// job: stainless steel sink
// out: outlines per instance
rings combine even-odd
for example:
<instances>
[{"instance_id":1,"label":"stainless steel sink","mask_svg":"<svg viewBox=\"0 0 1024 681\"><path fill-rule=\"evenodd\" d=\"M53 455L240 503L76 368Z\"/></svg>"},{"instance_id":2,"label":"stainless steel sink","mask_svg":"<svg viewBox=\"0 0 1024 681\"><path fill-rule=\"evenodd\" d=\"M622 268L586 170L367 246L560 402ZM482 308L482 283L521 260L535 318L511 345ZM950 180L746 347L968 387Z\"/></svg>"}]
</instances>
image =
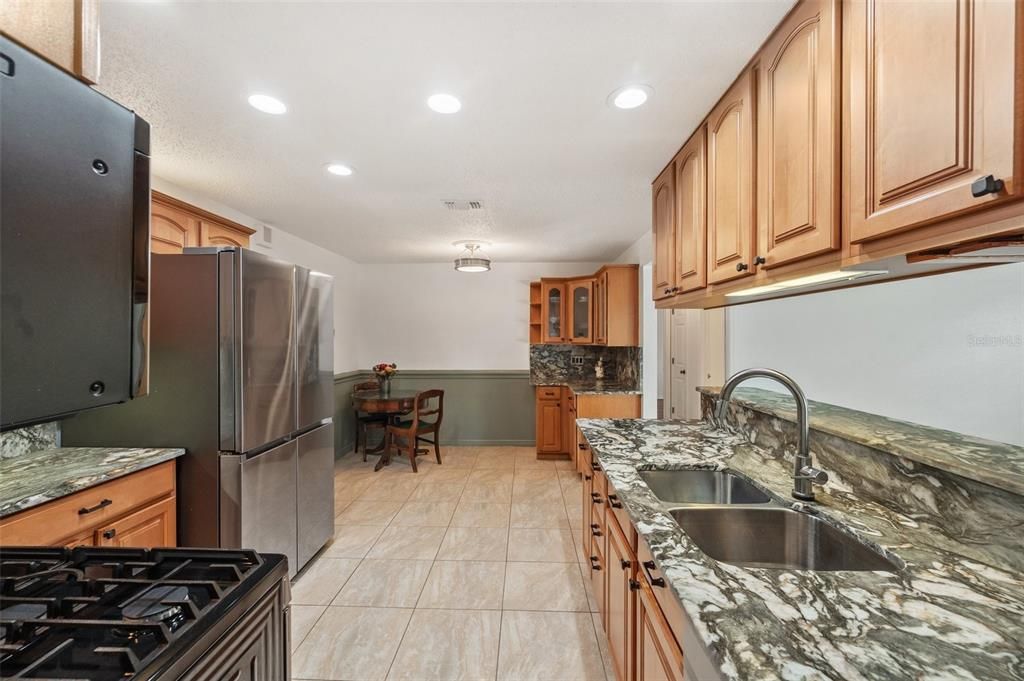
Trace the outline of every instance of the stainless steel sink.
<instances>
[{"instance_id":1,"label":"stainless steel sink","mask_svg":"<svg viewBox=\"0 0 1024 681\"><path fill-rule=\"evenodd\" d=\"M744 479L728 472L709 470L640 470L639 475L659 500L671 504L763 504L772 501L766 494Z\"/></svg>"},{"instance_id":2,"label":"stainless steel sink","mask_svg":"<svg viewBox=\"0 0 1024 681\"><path fill-rule=\"evenodd\" d=\"M855 571L897 571L899 566L881 554L815 516L781 507L719 507L688 507L669 511L673 518L706 555L721 562L752 567L824 571L850 570Z\"/></svg>"}]
</instances>

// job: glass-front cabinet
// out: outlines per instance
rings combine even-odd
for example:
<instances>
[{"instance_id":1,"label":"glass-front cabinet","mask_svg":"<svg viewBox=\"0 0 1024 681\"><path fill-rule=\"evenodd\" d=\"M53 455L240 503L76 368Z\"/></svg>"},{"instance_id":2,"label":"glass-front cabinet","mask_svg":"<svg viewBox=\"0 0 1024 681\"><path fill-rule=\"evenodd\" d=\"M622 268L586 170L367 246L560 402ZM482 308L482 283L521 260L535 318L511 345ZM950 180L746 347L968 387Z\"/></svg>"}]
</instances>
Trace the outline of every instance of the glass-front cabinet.
<instances>
[{"instance_id":1,"label":"glass-front cabinet","mask_svg":"<svg viewBox=\"0 0 1024 681\"><path fill-rule=\"evenodd\" d=\"M588 344L593 343L593 300L594 278L582 280L574 280L569 282L567 288L569 301L568 308L569 313L568 320L571 334L569 341L573 343Z\"/></svg>"},{"instance_id":2,"label":"glass-front cabinet","mask_svg":"<svg viewBox=\"0 0 1024 681\"><path fill-rule=\"evenodd\" d=\"M542 338L544 343L562 343L568 340L566 324L566 283L562 280L550 280L544 279L542 283L542 315L543 329Z\"/></svg>"}]
</instances>

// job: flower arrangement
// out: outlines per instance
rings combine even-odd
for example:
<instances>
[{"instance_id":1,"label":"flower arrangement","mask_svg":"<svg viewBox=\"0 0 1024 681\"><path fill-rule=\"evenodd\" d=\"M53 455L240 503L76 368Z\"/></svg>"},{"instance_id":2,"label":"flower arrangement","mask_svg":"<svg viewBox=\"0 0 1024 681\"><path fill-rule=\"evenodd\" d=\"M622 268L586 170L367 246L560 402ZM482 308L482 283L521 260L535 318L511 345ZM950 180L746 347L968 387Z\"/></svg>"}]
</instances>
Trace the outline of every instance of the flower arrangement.
<instances>
[{"instance_id":1,"label":"flower arrangement","mask_svg":"<svg viewBox=\"0 0 1024 681\"><path fill-rule=\"evenodd\" d=\"M397 365L394 363L378 363L371 368L373 372L379 379L390 379L397 371Z\"/></svg>"}]
</instances>

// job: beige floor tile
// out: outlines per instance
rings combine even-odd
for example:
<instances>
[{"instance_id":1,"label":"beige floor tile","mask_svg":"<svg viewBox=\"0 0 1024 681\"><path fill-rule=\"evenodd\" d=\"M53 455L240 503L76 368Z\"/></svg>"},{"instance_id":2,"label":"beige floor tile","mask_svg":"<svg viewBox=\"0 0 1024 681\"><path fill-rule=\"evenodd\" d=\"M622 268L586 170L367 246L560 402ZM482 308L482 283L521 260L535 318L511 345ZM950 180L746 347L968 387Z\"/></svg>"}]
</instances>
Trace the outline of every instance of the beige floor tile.
<instances>
[{"instance_id":1,"label":"beige floor tile","mask_svg":"<svg viewBox=\"0 0 1024 681\"><path fill-rule=\"evenodd\" d=\"M448 467L445 462L441 465L431 467L424 470L423 475L423 483L451 483L453 482L464 483L471 473L472 469L463 467Z\"/></svg>"},{"instance_id":2,"label":"beige floor tile","mask_svg":"<svg viewBox=\"0 0 1024 681\"><path fill-rule=\"evenodd\" d=\"M363 558L385 529L381 526L345 525L336 525L333 538L325 550L323 556L334 558Z\"/></svg>"},{"instance_id":3,"label":"beige floor tile","mask_svg":"<svg viewBox=\"0 0 1024 681\"><path fill-rule=\"evenodd\" d=\"M437 560L502 561L506 559L507 539L508 530L504 528L471 528L449 527L437 555Z\"/></svg>"},{"instance_id":4,"label":"beige floor tile","mask_svg":"<svg viewBox=\"0 0 1024 681\"><path fill-rule=\"evenodd\" d=\"M359 495L358 500L365 501L407 501L420 483L420 479L412 478L396 479L390 477L386 478L378 478Z\"/></svg>"},{"instance_id":5,"label":"beige floor tile","mask_svg":"<svg viewBox=\"0 0 1024 681\"><path fill-rule=\"evenodd\" d=\"M360 562L358 559L320 557L301 574L292 585L292 603L304 605L327 605L336 595Z\"/></svg>"},{"instance_id":6,"label":"beige floor tile","mask_svg":"<svg viewBox=\"0 0 1024 681\"><path fill-rule=\"evenodd\" d=\"M491 680L495 678L502 613L496 611L416 610L413 615L388 676L388 680L435 681Z\"/></svg>"},{"instance_id":7,"label":"beige floor tile","mask_svg":"<svg viewBox=\"0 0 1024 681\"><path fill-rule=\"evenodd\" d=\"M605 676L608 681L616 681L617 677L615 670L614 663L609 650L607 638L602 625L599 613L593 612L592 619L594 624L596 637L601 657L605 672Z\"/></svg>"},{"instance_id":8,"label":"beige floor tile","mask_svg":"<svg viewBox=\"0 0 1024 681\"><path fill-rule=\"evenodd\" d=\"M513 486L511 482L483 482L479 483L467 483L463 491L461 500L472 501L495 502L509 502L511 499Z\"/></svg>"},{"instance_id":9,"label":"beige floor tile","mask_svg":"<svg viewBox=\"0 0 1024 681\"><path fill-rule=\"evenodd\" d=\"M538 460L534 454L533 456L524 456L516 458L515 469L517 472L524 469L532 468L557 470L556 462L551 460Z\"/></svg>"},{"instance_id":10,"label":"beige floor tile","mask_svg":"<svg viewBox=\"0 0 1024 681\"><path fill-rule=\"evenodd\" d=\"M502 617L499 664L497 677L499 681L605 681L605 674L596 638L591 614L585 613L503 611Z\"/></svg>"},{"instance_id":11,"label":"beige floor tile","mask_svg":"<svg viewBox=\"0 0 1024 681\"><path fill-rule=\"evenodd\" d=\"M554 467L547 466L545 467L531 467L521 468L515 471L515 477L516 481L539 481L558 480L558 472Z\"/></svg>"},{"instance_id":12,"label":"beige floor tile","mask_svg":"<svg viewBox=\"0 0 1024 681\"><path fill-rule=\"evenodd\" d=\"M512 528L509 532L509 546L508 561L543 562L577 562L577 556L571 530L555 529L534 529Z\"/></svg>"},{"instance_id":13,"label":"beige floor tile","mask_svg":"<svg viewBox=\"0 0 1024 681\"><path fill-rule=\"evenodd\" d=\"M426 481L420 484L410 497L408 501L450 501L455 502L461 497L465 482L430 482L431 478L425 478ZM451 469L453 470L468 473L471 469Z\"/></svg>"},{"instance_id":14,"label":"beige floor tile","mask_svg":"<svg viewBox=\"0 0 1024 681\"><path fill-rule=\"evenodd\" d=\"M447 527L456 507L456 502L430 501L408 501L392 520L392 526L398 525L422 527Z\"/></svg>"},{"instance_id":15,"label":"beige floor tile","mask_svg":"<svg viewBox=\"0 0 1024 681\"><path fill-rule=\"evenodd\" d=\"M524 610L589 612L589 605L583 583L579 566L574 563L509 562L506 566L504 595L502 605L504 610Z\"/></svg>"},{"instance_id":16,"label":"beige floor tile","mask_svg":"<svg viewBox=\"0 0 1024 681\"><path fill-rule=\"evenodd\" d=\"M291 606L291 651L294 653L326 608L326 606L318 606L294 605Z\"/></svg>"},{"instance_id":17,"label":"beige floor tile","mask_svg":"<svg viewBox=\"0 0 1024 681\"><path fill-rule=\"evenodd\" d=\"M524 528L568 529L570 526L563 502L540 501L534 502L518 501L511 504L511 527Z\"/></svg>"},{"instance_id":18,"label":"beige floor tile","mask_svg":"<svg viewBox=\"0 0 1024 681\"><path fill-rule=\"evenodd\" d=\"M504 584L505 562L453 561L440 561L434 561L416 608L469 609L501 609Z\"/></svg>"},{"instance_id":19,"label":"beige floor tile","mask_svg":"<svg viewBox=\"0 0 1024 681\"><path fill-rule=\"evenodd\" d=\"M378 681L385 678L413 612L411 609L388 608L332 607L326 610L293 656L293 677L301 679L334 679Z\"/></svg>"},{"instance_id":20,"label":"beige floor tile","mask_svg":"<svg viewBox=\"0 0 1024 681\"><path fill-rule=\"evenodd\" d=\"M572 528L572 534L573 540L576 550L577 559L579 563L588 565L590 564L589 557L584 553L583 536L584 528ZM586 528L586 531L593 531L589 528Z\"/></svg>"},{"instance_id":21,"label":"beige floor tile","mask_svg":"<svg viewBox=\"0 0 1024 681\"><path fill-rule=\"evenodd\" d=\"M368 558L420 560L431 560L435 557L442 540L445 536L445 528L439 527L426 527L392 526L385 529L381 536L368 553Z\"/></svg>"},{"instance_id":22,"label":"beige floor tile","mask_svg":"<svg viewBox=\"0 0 1024 681\"><path fill-rule=\"evenodd\" d=\"M485 451L481 452L476 461L474 469L499 469L514 470L516 459L514 455L505 451ZM507 448L497 448L503 450Z\"/></svg>"},{"instance_id":23,"label":"beige floor tile","mask_svg":"<svg viewBox=\"0 0 1024 681\"><path fill-rule=\"evenodd\" d=\"M518 473L513 488L512 498L513 502L527 502L531 503L542 502L553 502L564 503L560 485L556 479L536 481L518 479Z\"/></svg>"},{"instance_id":24,"label":"beige floor tile","mask_svg":"<svg viewBox=\"0 0 1024 681\"><path fill-rule=\"evenodd\" d=\"M470 484L479 483L512 483L515 475L514 469L490 468L476 468L471 471L466 482Z\"/></svg>"},{"instance_id":25,"label":"beige floor tile","mask_svg":"<svg viewBox=\"0 0 1024 681\"><path fill-rule=\"evenodd\" d=\"M343 512L347 507L355 500L351 498L335 498L334 503L334 515L336 516Z\"/></svg>"},{"instance_id":26,"label":"beige floor tile","mask_svg":"<svg viewBox=\"0 0 1024 681\"><path fill-rule=\"evenodd\" d=\"M331 605L340 606L404 607L415 607L420 594L431 568L432 562L425 560L385 560L367 559L362 561L333 601Z\"/></svg>"},{"instance_id":27,"label":"beige floor tile","mask_svg":"<svg viewBox=\"0 0 1024 681\"><path fill-rule=\"evenodd\" d=\"M498 502L477 502L464 500L459 501L449 525L455 527L481 527L500 528L509 526L510 504Z\"/></svg>"},{"instance_id":28,"label":"beige floor tile","mask_svg":"<svg viewBox=\"0 0 1024 681\"><path fill-rule=\"evenodd\" d=\"M478 458L477 452L447 450L442 447L442 465L453 468L473 468Z\"/></svg>"},{"instance_id":29,"label":"beige floor tile","mask_svg":"<svg viewBox=\"0 0 1024 681\"><path fill-rule=\"evenodd\" d=\"M387 525L402 507L403 501L371 501L355 500L344 511L335 518L335 525L349 524L356 525Z\"/></svg>"}]
</instances>

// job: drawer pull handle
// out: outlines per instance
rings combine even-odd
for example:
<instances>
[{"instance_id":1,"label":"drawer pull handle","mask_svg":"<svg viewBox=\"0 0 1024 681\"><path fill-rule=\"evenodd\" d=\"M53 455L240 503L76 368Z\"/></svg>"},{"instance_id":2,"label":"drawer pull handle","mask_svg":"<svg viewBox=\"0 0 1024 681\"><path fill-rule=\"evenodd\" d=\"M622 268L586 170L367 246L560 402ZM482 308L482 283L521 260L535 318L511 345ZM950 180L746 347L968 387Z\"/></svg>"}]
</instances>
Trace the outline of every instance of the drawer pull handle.
<instances>
[{"instance_id":1,"label":"drawer pull handle","mask_svg":"<svg viewBox=\"0 0 1024 681\"><path fill-rule=\"evenodd\" d=\"M651 585L657 587L665 587L665 580L661 577L654 578L651 574L651 570L657 569L654 561L644 561L642 564L645 569L648 579Z\"/></svg>"},{"instance_id":2,"label":"drawer pull handle","mask_svg":"<svg viewBox=\"0 0 1024 681\"><path fill-rule=\"evenodd\" d=\"M580 450L584 450L586 449L586 445L583 443L578 443L578 449Z\"/></svg>"},{"instance_id":3,"label":"drawer pull handle","mask_svg":"<svg viewBox=\"0 0 1024 681\"><path fill-rule=\"evenodd\" d=\"M116 534L116 529L112 528L103 532L102 535L105 539L113 539Z\"/></svg>"},{"instance_id":4,"label":"drawer pull handle","mask_svg":"<svg viewBox=\"0 0 1024 681\"><path fill-rule=\"evenodd\" d=\"M630 560L626 560L624 559L620 561L621 567L623 570L628 569L632 566L632 564Z\"/></svg>"},{"instance_id":5,"label":"drawer pull handle","mask_svg":"<svg viewBox=\"0 0 1024 681\"><path fill-rule=\"evenodd\" d=\"M609 494L608 499L609 505L613 508L619 508L619 509L623 508L622 503L618 499L617 495L613 494Z\"/></svg>"},{"instance_id":6,"label":"drawer pull handle","mask_svg":"<svg viewBox=\"0 0 1024 681\"><path fill-rule=\"evenodd\" d=\"M90 507L83 507L78 510L78 515L85 515L102 509L113 504L112 500L105 498L98 503L94 506Z\"/></svg>"},{"instance_id":7,"label":"drawer pull handle","mask_svg":"<svg viewBox=\"0 0 1024 681\"><path fill-rule=\"evenodd\" d=\"M592 535L595 537L600 537L603 535L600 531L596 526L592 531Z\"/></svg>"},{"instance_id":8,"label":"drawer pull handle","mask_svg":"<svg viewBox=\"0 0 1024 681\"><path fill-rule=\"evenodd\" d=\"M601 569L600 565L599 565L597 556L590 556L591 565L592 569L596 571L600 571Z\"/></svg>"},{"instance_id":9,"label":"drawer pull handle","mask_svg":"<svg viewBox=\"0 0 1024 681\"><path fill-rule=\"evenodd\" d=\"M596 463L593 463L591 467L593 471L598 472L596 471L601 471L602 469L600 465Z\"/></svg>"},{"instance_id":10,"label":"drawer pull handle","mask_svg":"<svg viewBox=\"0 0 1024 681\"><path fill-rule=\"evenodd\" d=\"M640 589L640 582L634 579L629 579L629 589L632 591L636 591Z\"/></svg>"},{"instance_id":11,"label":"drawer pull handle","mask_svg":"<svg viewBox=\"0 0 1024 681\"><path fill-rule=\"evenodd\" d=\"M584 479L588 481L592 479L592 476L588 475L584 475Z\"/></svg>"}]
</instances>

